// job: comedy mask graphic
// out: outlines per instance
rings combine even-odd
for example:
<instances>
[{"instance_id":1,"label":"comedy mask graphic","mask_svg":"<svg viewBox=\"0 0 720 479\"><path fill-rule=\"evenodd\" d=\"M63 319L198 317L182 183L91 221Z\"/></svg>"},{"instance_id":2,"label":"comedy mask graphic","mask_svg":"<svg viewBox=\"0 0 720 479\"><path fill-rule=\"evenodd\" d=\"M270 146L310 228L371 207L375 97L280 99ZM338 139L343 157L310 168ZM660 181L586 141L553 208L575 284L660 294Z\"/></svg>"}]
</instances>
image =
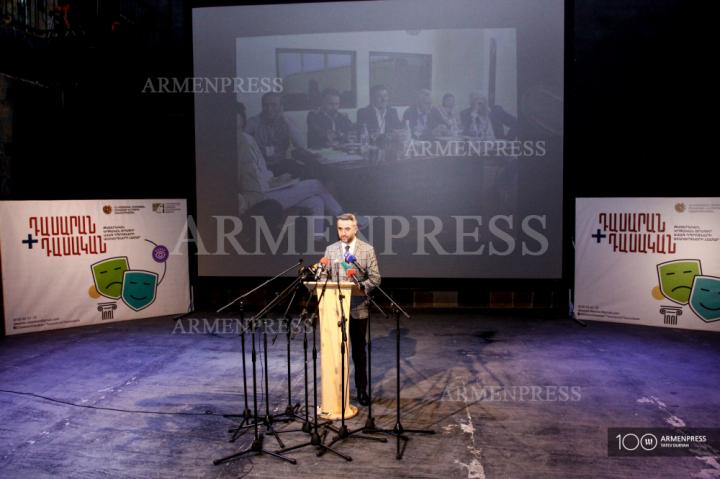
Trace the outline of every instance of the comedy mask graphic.
<instances>
[{"instance_id":1,"label":"comedy mask graphic","mask_svg":"<svg viewBox=\"0 0 720 479\"><path fill-rule=\"evenodd\" d=\"M158 281L158 274L146 271L135 271L129 270L124 273L122 288L122 299L124 303L132 309L136 311L143 310L155 301Z\"/></svg>"},{"instance_id":2,"label":"comedy mask graphic","mask_svg":"<svg viewBox=\"0 0 720 479\"><path fill-rule=\"evenodd\" d=\"M91 266L95 287L98 293L103 296L112 299L118 299L121 297L123 282L123 275L129 268L128 257L114 257L95 263Z\"/></svg>"},{"instance_id":3,"label":"comedy mask graphic","mask_svg":"<svg viewBox=\"0 0 720 479\"><path fill-rule=\"evenodd\" d=\"M712 322L720 320L720 278L716 277L698 275L694 279L691 297L690 295L689 305L693 312L705 322Z\"/></svg>"},{"instance_id":4,"label":"comedy mask graphic","mask_svg":"<svg viewBox=\"0 0 720 479\"><path fill-rule=\"evenodd\" d=\"M678 260L662 263L657 265L657 269L660 289L663 295L670 300L680 304L688 304L693 286L693 281L695 277L702 274L700 260L689 259Z\"/></svg>"}]
</instances>

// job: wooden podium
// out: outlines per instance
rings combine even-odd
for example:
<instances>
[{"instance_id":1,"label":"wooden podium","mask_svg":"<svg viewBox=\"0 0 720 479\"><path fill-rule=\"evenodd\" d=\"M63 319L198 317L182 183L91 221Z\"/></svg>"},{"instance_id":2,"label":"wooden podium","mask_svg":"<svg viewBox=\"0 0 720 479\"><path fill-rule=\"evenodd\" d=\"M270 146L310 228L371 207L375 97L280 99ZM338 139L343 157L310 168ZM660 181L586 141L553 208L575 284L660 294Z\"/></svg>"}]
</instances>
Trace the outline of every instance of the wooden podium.
<instances>
[{"instance_id":1,"label":"wooden podium","mask_svg":"<svg viewBox=\"0 0 720 479\"><path fill-rule=\"evenodd\" d=\"M350 297L361 294L354 282L340 281L339 286L337 281L305 282L308 289L314 291L319 299L325 287L325 291L319 305L319 317L321 364L321 401L319 415L326 419L337 420L341 418L342 395L340 387L342 376L342 368L344 369L345 385L345 419L352 418L358 413L358 408L350 404L348 356L350 355L349 327L350 315ZM347 342L345 349L344 363L341 365L341 354L342 332L338 324L341 320L340 293L344 296L343 301L343 309L347 321L345 325Z\"/></svg>"}]
</instances>

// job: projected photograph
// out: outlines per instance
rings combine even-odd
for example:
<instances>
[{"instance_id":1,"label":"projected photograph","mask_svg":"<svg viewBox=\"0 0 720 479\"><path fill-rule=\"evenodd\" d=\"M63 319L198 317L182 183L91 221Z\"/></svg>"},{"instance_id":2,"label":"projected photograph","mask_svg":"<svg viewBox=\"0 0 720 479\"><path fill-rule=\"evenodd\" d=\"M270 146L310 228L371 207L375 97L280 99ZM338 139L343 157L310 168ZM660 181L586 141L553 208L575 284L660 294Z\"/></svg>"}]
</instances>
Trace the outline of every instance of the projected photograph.
<instances>
[{"instance_id":1,"label":"projected photograph","mask_svg":"<svg viewBox=\"0 0 720 479\"><path fill-rule=\"evenodd\" d=\"M232 93L212 100L196 94L196 141L198 145L198 227L204 241L221 250L227 258L199 258L202 275L255 275L266 264L280 265L292 257L321 255L326 245L336 240L334 218L348 211L358 216L359 236L374 245L391 275L456 277L559 275L560 245L553 242L561 228L562 95L538 82L521 89L518 28L496 28L433 28L286 34L242 35L240 30L225 32L224 58L232 52L232 69L211 58L197 58L196 71L225 69L241 84ZM536 172L542 170L556 176L558 188L549 183L538 188ZM223 123L210 117L221 109L226 112ZM542 268L527 268L534 259Z\"/></svg>"},{"instance_id":2,"label":"projected photograph","mask_svg":"<svg viewBox=\"0 0 720 479\"><path fill-rule=\"evenodd\" d=\"M326 216L334 217L347 209L361 216L360 230L366 234L377 233L383 222L376 223L369 216L381 217L392 211L409 215L470 215L478 212L478 205L512 208L517 187L513 154L497 154L497 148L506 146L494 140L517 140L517 115L515 35L512 29L495 30L439 30L345 33L241 38L237 39L237 77L280 78L283 91L238 94L238 149L238 214L250 215L275 207L280 214L271 221L282 223L287 215L314 216L312 240L323 244L328 242ZM398 242L398 249L415 240L409 234L406 242Z\"/></svg>"}]
</instances>

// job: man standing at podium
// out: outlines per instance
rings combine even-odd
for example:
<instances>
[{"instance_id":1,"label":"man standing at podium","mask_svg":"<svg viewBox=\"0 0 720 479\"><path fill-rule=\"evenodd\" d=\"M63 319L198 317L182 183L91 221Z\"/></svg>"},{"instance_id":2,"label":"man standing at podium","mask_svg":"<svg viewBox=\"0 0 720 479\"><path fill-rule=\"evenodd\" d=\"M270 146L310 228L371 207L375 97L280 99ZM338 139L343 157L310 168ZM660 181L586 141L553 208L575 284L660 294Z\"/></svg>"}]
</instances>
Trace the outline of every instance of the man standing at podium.
<instances>
[{"instance_id":1,"label":"man standing at podium","mask_svg":"<svg viewBox=\"0 0 720 479\"><path fill-rule=\"evenodd\" d=\"M355 268L344 260L349 255L355 256L358 266L366 271L366 276L357 276L365 292L369 292L376 286L380 284L381 278L373 246L357 238L358 226L356 216L348 212L337 217L337 229L339 241L328 246L324 255L330 260L333 271L333 276L339 273L341 281L348 281L347 270ZM355 381L358 402L365 407L369 404L369 397L367 393L367 370L366 339L369 310L363 296L352 296L351 301L351 308L349 320L349 332L353 362L355 370Z\"/></svg>"}]
</instances>

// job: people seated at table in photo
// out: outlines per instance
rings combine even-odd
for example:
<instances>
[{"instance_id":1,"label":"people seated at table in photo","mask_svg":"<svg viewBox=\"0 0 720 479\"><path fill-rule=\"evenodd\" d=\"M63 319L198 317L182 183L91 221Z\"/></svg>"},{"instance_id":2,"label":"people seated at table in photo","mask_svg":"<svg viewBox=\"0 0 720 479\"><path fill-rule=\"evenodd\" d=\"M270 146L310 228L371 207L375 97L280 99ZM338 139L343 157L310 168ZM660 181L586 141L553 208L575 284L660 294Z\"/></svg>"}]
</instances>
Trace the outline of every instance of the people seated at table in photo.
<instances>
[{"instance_id":1,"label":"people seated at table in photo","mask_svg":"<svg viewBox=\"0 0 720 479\"><path fill-rule=\"evenodd\" d=\"M430 113L429 122L429 129L434 137L457 136L461 130L459 120L454 110L455 104L455 96L450 93L446 93L442 99L442 105L437 107L433 107Z\"/></svg>"},{"instance_id":2,"label":"people seated at table in photo","mask_svg":"<svg viewBox=\"0 0 720 479\"><path fill-rule=\"evenodd\" d=\"M472 92L469 97L470 106L461 112L460 117L464 134L473 138L486 141L492 141L496 138L490 118L490 110L488 106L487 98L479 92Z\"/></svg>"},{"instance_id":3,"label":"people seated at table in photo","mask_svg":"<svg viewBox=\"0 0 720 479\"><path fill-rule=\"evenodd\" d=\"M307 116L307 146L311 149L318 149L336 146L348 142L348 134L352 131L354 127L350 119L343 113L339 111L340 103L340 93L334 89L325 89L322 94L321 105L317 110L309 112Z\"/></svg>"},{"instance_id":4,"label":"people seated at table in photo","mask_svg":"<svg viewBox=\"0 0 720 479\"><path fill-rule=\"evenodd\" d=\"M241 213L256 204L268 198L277 201L284 210L294 207L306 209L309 215L316 217L313 225L315 240L325 241L323 235L325 227L324 216L336 216L345 211L319 180L313 179L300 180L287 173L276 175L269 169L261 148L253 137L244 131L246 127L246 113L244 104L240 103L238 107L237 148L237 170L240 199L240 207Z\"/></svg>"},{"instance_id":5,"label":"people seated at table in photo","mask_svg":"<svg viewBox=\"0 0 720 479\"><path fill-rule=\"evenodd\" d=\"M274 92L268 92L261 97L262 110L259 114L248 119L246 131L254 138L267 161L267 166L274 174L279 175L285 173L297 173L297 167L292 159L288 158L290 147L301 148L302 144L299 133L291 125L284 116L281 94Z\"/></svg>"},{"instance_id":6,"label":"people seated at table in photo","mask_svg":"<svg viewBox=\"0 0 720 479\"><path fill-rule=\"evenodd\" d=\"M387 141L387 137L395 130L402 128L402 123L401 123L396 109L390 106L389 90L383 85L374 85L370 91L370 105L357 111L357 126L362 129L364 124L375 144L382 146Z\"/></svg>"},{"instance_id":7,"label":"people seated at table in photo","mask_svg":"<svg viewBox=\"0 0 720 479\"><path fill-rule=\"evenodd\" d=\"M409 124L411 134L413 139L426 140L431 138L431 131L429 127L429 119L432 107L431 92L429 89L421 89L418 93L417 101L415 105L408 107L405 111L402 119L404 124Z\"/></svg>"}]
</instances>

